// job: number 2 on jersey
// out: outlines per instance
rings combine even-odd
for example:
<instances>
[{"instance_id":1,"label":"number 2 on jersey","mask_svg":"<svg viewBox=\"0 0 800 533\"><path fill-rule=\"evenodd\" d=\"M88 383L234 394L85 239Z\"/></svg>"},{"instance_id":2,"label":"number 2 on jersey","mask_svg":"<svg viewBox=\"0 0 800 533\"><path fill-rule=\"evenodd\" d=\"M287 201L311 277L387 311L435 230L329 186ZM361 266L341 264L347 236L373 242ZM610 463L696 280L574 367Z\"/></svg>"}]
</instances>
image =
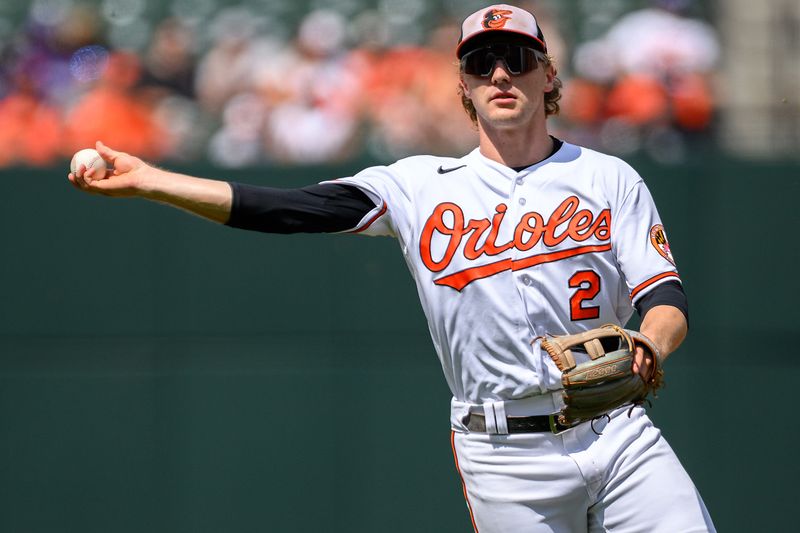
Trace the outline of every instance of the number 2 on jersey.
<instances>
[{"instance_id":1,"label":"number 2 on jersey","mask_svg":"<svg viewBox=\"0 0 800 533\"><path fill-rule=\"evenodd\" d=\"M585 301L593 299L600 291L601 287L601 280L599 275L595 272L591 270L583 270L575 273L569 280L569 288L578 288L570 299L570 317L572 321L595 319L599 317L599 307L583 305Z\"/></svg>"}]
</instances>

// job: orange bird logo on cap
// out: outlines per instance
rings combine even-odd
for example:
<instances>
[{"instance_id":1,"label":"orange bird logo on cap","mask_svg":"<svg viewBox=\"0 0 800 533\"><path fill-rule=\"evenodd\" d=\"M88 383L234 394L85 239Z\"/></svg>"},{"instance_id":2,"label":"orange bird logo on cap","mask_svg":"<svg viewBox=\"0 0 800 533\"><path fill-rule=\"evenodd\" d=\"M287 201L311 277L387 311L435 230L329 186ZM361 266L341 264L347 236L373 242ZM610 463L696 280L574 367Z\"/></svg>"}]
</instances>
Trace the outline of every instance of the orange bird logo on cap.
<instances>
[{"instance_id":1,"label":"orange bird logo on cap","mask_svg":"<svg viewBox=\"0 0 800 533\"><path fill-rule=\"evenodd\" d=\"M503 28L508 20L510 20L510 15L513 13L509 10L492 9L486 13L482 23L483 27L487 29L499 29Z\"/></svg>"}]
</instances>

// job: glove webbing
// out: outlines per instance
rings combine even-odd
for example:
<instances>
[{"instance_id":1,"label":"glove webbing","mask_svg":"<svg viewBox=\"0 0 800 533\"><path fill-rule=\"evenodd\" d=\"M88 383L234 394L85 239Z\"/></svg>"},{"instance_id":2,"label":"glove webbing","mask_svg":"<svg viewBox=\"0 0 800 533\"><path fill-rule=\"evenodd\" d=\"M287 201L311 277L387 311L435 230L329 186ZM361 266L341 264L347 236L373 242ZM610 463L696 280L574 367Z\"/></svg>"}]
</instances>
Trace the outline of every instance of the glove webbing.
<instances>
[{"instance_id":1,"label":"glove webbing","mask_svg":"<svg viewBox=\"0 0 800 533\"><path fill-rule=\"evenodd\" d=\"M570 370L577 365L571 348L581 345L593 361L607 353L599 338L624 338L629 350L633 351L633 342L629 334L622 328L613 324L607 324L600 328L562 337L542 338L541 347L546 350L560 371L565 372Z\"/></svg>"}]
</instances>

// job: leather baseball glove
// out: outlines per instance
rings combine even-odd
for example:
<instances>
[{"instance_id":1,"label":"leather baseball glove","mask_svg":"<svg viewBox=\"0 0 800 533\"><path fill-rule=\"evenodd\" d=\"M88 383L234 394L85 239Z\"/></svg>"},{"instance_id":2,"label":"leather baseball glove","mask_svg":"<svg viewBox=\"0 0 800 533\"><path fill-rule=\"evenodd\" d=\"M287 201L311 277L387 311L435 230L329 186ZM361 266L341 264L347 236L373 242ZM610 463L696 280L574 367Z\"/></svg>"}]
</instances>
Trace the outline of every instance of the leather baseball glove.
<instances>
[{"instance_id":1,"label":"leather baseball glove","mask_svg":"<svg viewBox=\"0 0 800 533\"><path fill-rule=\"evenodd\" d=\"M562 373L563 399L565 404L558 418L559 424L572 425L600 417L621 406L628 405L639 405L647 401L649 395L662 386L663 372L661 368L662 357L653 342L639 332L624 329L611 323L602 327L571 335L555 336L546 335L542 338L541 347L548 353ZM653 362L650 377L646 380L632 370L636 346L641 346L652 355ZM577 365L573 351L585 352L591 360Z\"/></svg>"}]
</instances>

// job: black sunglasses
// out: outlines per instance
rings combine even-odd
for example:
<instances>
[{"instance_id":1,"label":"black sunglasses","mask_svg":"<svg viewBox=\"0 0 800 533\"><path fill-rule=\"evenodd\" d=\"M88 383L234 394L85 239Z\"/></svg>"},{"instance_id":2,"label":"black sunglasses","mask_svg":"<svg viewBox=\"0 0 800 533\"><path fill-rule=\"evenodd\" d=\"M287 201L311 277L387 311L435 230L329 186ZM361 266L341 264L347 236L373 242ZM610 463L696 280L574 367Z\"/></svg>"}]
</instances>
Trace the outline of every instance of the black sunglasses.
<instances>
[{"instance_id":1,"label":"black sunglasses","mask_svg":"<svg viewBox=\"0 0 800 533\"><path fill-rule=\"evenodd\" d=\"M503 60L510 74L519 75L535 70L541 57L540 52L530 47L512 44L495 43L471 51L464 55L461 60L462 69L464 73L483 77L489 77L493 71L498 59Z\"/></svg>"}]
</instances>

